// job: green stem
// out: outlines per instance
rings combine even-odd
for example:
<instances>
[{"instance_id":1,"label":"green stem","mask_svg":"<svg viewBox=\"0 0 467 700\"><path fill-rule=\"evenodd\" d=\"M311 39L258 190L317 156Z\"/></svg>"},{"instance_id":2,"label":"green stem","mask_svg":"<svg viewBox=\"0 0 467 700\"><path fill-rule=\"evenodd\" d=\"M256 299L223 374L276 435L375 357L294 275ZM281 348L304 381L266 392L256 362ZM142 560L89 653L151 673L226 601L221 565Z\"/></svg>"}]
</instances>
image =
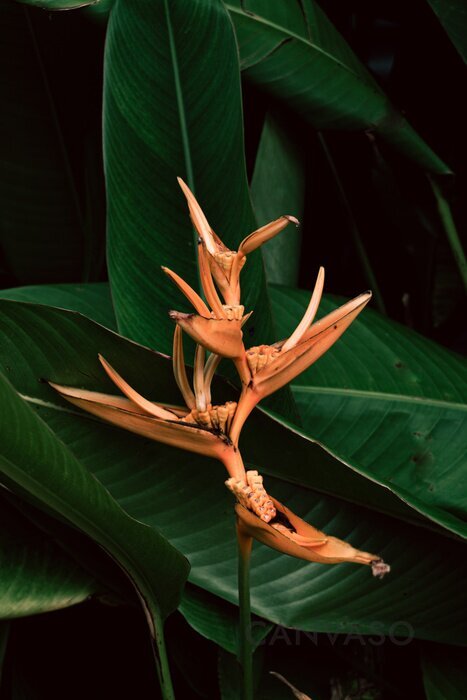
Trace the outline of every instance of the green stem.
<instances>
[{"instance_id":1,"label":"green stem","mask_svg":"<svg viewBox=\"0 0 467 700\"><path fill-rule=\"evenodd\" d=\"M451 250L465 288L467 289L467 264L464 252L448 201L444 197L440 188L433 177L428 176L431 187L437 203L438 211L442 225L446 234Z\"/></svg>"},{"instance_id":2,"label":"green stem","mask_svg":"<svg viewBox=\"0 0 467 700\"><path fill-rule=\"evenodd\" d=\"M173 688L165 642L163 630L163 621L159 618L153 622L155 622L155 637L153 641L153 649L163 700L175 700L175 696Z\"/></svg>"},{"instance_id":3,"label":"green stem","mask_svg":"<svg viewBox=\"0 0 467 700\"><path fill-rule=\"evenodd\" d=\"M240 620L239 621L240 628L238 656L242 669L242 700L253 700L252 648L251 614L250 605L250 563L252 543L252 539L250 536L243 534L237 526L238 556L238 587Z\"/></svg>"}]
</instances>

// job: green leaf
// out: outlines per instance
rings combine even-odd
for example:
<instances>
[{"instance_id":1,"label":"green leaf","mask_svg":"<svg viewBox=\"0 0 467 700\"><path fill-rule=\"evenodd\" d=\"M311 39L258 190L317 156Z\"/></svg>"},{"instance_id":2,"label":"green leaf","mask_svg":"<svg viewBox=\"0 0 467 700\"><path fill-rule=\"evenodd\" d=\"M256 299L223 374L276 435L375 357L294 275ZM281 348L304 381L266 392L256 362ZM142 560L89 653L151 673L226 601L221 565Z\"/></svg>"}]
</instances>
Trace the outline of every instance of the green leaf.
<instances>
[{"instance_id":1,"label":"green leaf","mask_svg":"<svg viewBox=\"0 0 467 700\"><path fill-rule=\"evenodd\" d=\"M239 620L237 607L215 596L196 586L188 585L185 589L179 610L193 629L200 634L214 642L220 647L231 654L237 655L238 651ZM252 645L254 649L260 644L272 628L271 623L260 618L252 618Z\"/></svg>"},{"instance_id":2,"label":"green leaf","mask_svg":"<svg viewBox=\"0 0 467 700\"><path fill-rule=\"evenodd\" d=\"M36 503L55 513L99 543L112 558L118 562L135 586L148 615L156 628L162 619L177 606L188 568L187 563L177 550L155 531L151 530L127 515L111 497L26 403L16 393L4 377L0 377L0 403L2 410L0 460L0 469L10 483L14 483L21 491L30 495Z\"/></svg>"},{"instance_id":3,"label":"green leaf","mask_svg":"<svg viewBox=\"0 0 467 700\"><path fill-rule=\"evenodd\" d=\"M113 334L81 316L68 312L10 301L0 301L0 329L3 334L0 361L16 387L57 435L129 513L162 533L190 558L192 583L232 603L236 602L236 549L232 501L223 484L225 472L219 464L135 436L102 423L65 405L50 388L36 380L42 375L66 384L109 391L109 384L95 357L100 350L134 386L151 398L178 402L168 359ZM367 503L374 508L381 488L332 459L323 449L258 412L242 442L245 459L254 453L262 468L273 464L283 479L267 478L267 489L310 523L365 550L377 552L392 565L391 575L381 583L372 578L367 568L348 565L329 567L309 564L280 555L259 545L253 553L252 590L253 611L259 616L283 625L318 631L407 634L442 641L461 641L467 616L462 583L467 573L463 545L428 529L406 524L315 490L295 486L285 480L326 479L328 492L345 489L349 499L362 498L360 486L369 485L375 498ZM294 460L303 456L299 471Z\"/></svg>"},{"instance_id":4,"label":"green leaf","mask_svg":"<svg viewBox=\"0 0 467 700\"><path fill-rule=\"evenodd\" d=\"M303 374L296 378L293 390L306 434L329 449L337 458L390 489L411 505L457 534L466 535L467 496L464 489L458 488L466 469L466 457L463 436L467 427L466 392L467 365L464 360L434 343L367 308L359 319L330 352ZM271 292L281 337L287 337L303 314L310 296L307 292L276 287ZM324 315L338 304L324 298L319 312Z\"/></svg>"},{"instance_id":5,"label":"green leaf","mask_svg":"<svg viewBox=\"0 0 467 700\"><path fill-rule=\"evenodd\" d=\"M118 1L112 11L108 29L105 61L104 148L108 201L108 262L112 291L119 328L125 335L164 352L170 352L172 328L167 312L170 308L192 310L177 289L164 278L159 266L167 265L197 289L196 242L184 197L176 181L177 176L183 177L194 191L213 228L229 247L235 248L244 236L256 228L249 197L244 161L241 101L237 51L231 22L220 0L193 0L189 3L179 0L134 0L130 2ZM250 256L242 280L246 308L255 308L255 320L249 332L263 343L271 334L271 317L264 284L261 255L257 252Z\"/></svg>"},{"instance_id":6,"label":"green leaf","mask_svg":"<svg viewBox=\"0 0 467 700\"><path fill-rule=\"evenodd\" d=\"M254 171L251 184L251 194L256 216L260 227L284 214L291 214L301 221L303 216L305 191L305 169L304 154L288 133L283 123L272 114L268 113L265 120L256 158ZM267 282L295 286L298 280L301 236L299 229L290 226L283 234L275 237L263 249Z\"/></svg>"},{"instance_id":7,"label":"green leaf","mask_svg":"<svg viewBox=\"0 0 467 700\"><path fill-rule=\"evenodd\" d=\"M76 9L98 3L100 0L17 0L17 2L49 10L67 10Z\"/></svg>"},{"instance_id":8,"label":"green leaf","mask_svg":"<svg viewBox=\"0 0 467 700\"><path fill-rule=\"evenodd\" d=\"M1 496L0 501L0 563L2 574L0 581L0 616L3 620L56 610L78 604L100 589L95 580L78 566L54 541L32 525L26 518ZM0 650L0 670L2 655Z\"/></svg>"},{"instance_id":9,"label":"green leaf","mask_svg":"<svg viewBox=\"0 0 467 700\"><path fill-rule=\"evenodd\" d=\"M421 659L424 687L427 700L461 700L465 697L466 679L467 649L447 645L423 644L421 655Z\"/></svg>"},{"instance_id":10,"label":"green leaf","mask_svg":"<svg viewBox=\"0 0 467 700\"><path fill-rule=\"evenodd\" d=\"M0 239L7 266L20 282L65 281L80 278L83 250L81 212L56 109L41 54L41 37L36 35L35 24L27 8L7 1L0 5L0 100L2 107L0 122Z\"/></svg>"},{"instance_id":11,"label":"green leaf","mask_svg":"<svg viewBox=\"0 0 467 700\"><path fill-rule=\"evenodd\" d=\"M0 365L21 394L45 405L57 403L57 395L37 378L44 377L58 382L113 393L115 388L103 371L96 357L100 351L125 377L140 392L159 401L178 404L181 398L173 378L170 360L166 357L130 342L79 315L47 307L11 301L0 301L0 330L3 334L4 341L0 348ZM312 441L295 426L282 423L260 411L256 411L243 430L242 449L247 449L248 458L262 468L264 472L335 495L408 519L419 521L420 516L389 491L346 467L321 445ZM234 398L238 395L223 382L215 382L215 394L223 401ZM261 433L269 435L267 443L256 438ZM25 328L27 333L28 343L24 339Z\"/></svg>"},{"instance_id":12,"label":"green leaf","mask_svg":"<svg viewBox=\"0 0 467 700\"><path fill-rule=\"evenodd\" d=\"M467 9L465 3L461 0L428 0L428 1L450 38L452 42L463 59L467 64Z\"/></svg>"},{"instance_id":13,"label":"green leaf","mask_svg":"<svg viewBox=\"0 0 467 700\"><path fill-rule=\"evenodd\" d=\"M28 302L61 308L81 313L112 330L116 330L116 321L111 298L109 285L105 283L86 283L88 284L36 285L0 290L0 298L10 300Z\"/></svg>"},{"instance_id":14,"label":"green leaf","mask_svg":"<svg viewBox=\"0 0 467 700\"><path fill-rule=\"evenodd\" d=\"M284 101L317 129L372 130L427 170L442 173L450 172L446 166L391 104L378 85L316 3L311 0L272 3L267 0L229 0L226 5L234 23L240 50L241 64L245 77L276 98Z\"/></svg>"}]
</instances>

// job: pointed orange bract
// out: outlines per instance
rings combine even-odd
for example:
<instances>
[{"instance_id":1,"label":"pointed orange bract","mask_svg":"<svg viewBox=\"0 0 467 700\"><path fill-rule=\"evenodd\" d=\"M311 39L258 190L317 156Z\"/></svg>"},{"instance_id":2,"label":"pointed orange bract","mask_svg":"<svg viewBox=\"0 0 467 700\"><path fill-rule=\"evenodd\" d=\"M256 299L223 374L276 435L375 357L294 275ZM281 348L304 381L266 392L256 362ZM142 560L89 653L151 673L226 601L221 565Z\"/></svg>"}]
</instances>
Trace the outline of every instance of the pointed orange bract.
<instances>
[{"instance_id":1,"label":"pointed orange bract","mask_svg":"<svg viewBox=\"0 0 467 700\"><path fill-rule=\"evenodd\" d=\"M250 510L239 503L235 506L237 517L238 527L247 535L278 551L305 560L325 564L336 564L345 562L362 564L371 566L375 576L382 578L391 569L381 559L378 555L373 554L356 549L346 542L326 534L320 531L300 518L278 501L271 497L279 517L276 525L272 520L269 524L262 520Z\"/></svg>"},{"instance_id":2,"label":"pointed orange bract","mask_svg":"<svg viewBox=\"0 0 467 700\"><path fill-rule=\"evenodd\" d=\"M187 200L191 219L200 239L198 254L199 258L200 275L205 295L217 318L223 318L218 314L219 308L214 296L218 294L212 291L210 276L213 276L226 304L230 306L238 306L240 302L240 290L239 277L247 255L271 239L287 227L290 223L299 224L298 220L293 216L285 215L269 223L250 234L241 242L238 251L230 250L214 232L195 197L184 181L179 177L178 182Z\"/></svg>"},{"instance_id":3,"label":"pointed orange bract","mask_svg":"<svg viewBox=\"0 0 467 700\"><path fill-rule=\"evenodd\" d=\"M252 376L250 381L243 391L238 406L231 432L231 437L235 444L238 444L240 433L245 421L258 402L291 381L315 362L337 341L371 299L371 292L360 295L332 312L309 327L308 324L314 317L321 293L324 271L321 267L316 287L307 310L297 329L288 340L279 342L271 346L259 346L246 351L246 359Z\"/></svg>"}]
</instances>

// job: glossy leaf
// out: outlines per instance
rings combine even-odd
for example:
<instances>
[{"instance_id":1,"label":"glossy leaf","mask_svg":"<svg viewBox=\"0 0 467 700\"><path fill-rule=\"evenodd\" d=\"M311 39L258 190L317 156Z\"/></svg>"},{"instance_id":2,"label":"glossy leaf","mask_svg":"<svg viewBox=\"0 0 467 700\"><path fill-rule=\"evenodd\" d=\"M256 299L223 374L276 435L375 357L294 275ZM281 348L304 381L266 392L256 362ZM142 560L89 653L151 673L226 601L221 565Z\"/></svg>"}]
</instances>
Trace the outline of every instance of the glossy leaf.
<instances>
[{"instance_id":1,"label":"glossy leaf","mask_svg":"<svg viewBox=\"0 0 467 700\"><path fill-rule=\"evenodd\" d=\"M428 0L428 1L450 38L452 42L465 62L467 63L467 9L465 3L461 0Z\"/></svg>"},{"instance_id":2,"label":"glossy leaf","mask_svg":"<svg viewBox=\"0 0 467 700\"><path fill-rule=\"evenodd\" d=\"M311 523L363 549L377 552L392 565L392 573L382 582L375 580L367 568L353 565L323 566L304 563L257 544L253 554L252 581L252 605L255 614L282 625L321 631L406 634L443 641L461 641L467 617L462 581L467 571L463 546L437 534L378 515L368 510L270 477L266 481L268 490ZM237 599L235 530L232 499L223 485L225 473L219 464L146 441L91 420L52 409L37 407L39 413L62 440L66 442L130 514L157 529L188 557L192 566L190 579L195 585L234 603Z\"/></svg>"},{"instance_id":3,"label":"glossy leaf","mask_svg":"<svg viewBox=\"0 0 467 700\"><path fill-rule=\"evenodd\" d=\"M212 227L229 247L235 248L246 235L256 228L249 197L244 161L241 101L237 51L231 22L220 0L194 0L188 3L182 1L118 0L112 11L108 29L105 63L104 143L108 204L108 263L112 291L119 328L125 335L165 352L171 352L172 323L167 316L168 309L191 310L177 289L166 282L160 266L167 265L197 289L196 242L185 200L175 178L180 175L194 191ZM242 276L246 308L256 308L257 317L247 331L263 342L271 335L271 318L265 291L261 257L258 251L250 256Z\"/></svg>"},{"instance_id":4,"label":"glossy leaf","mask_svg":"<svg viewBox=\"0 0 467 700\"><path fill-rule=\"evenodd\" d=\"M467 529L465 523L467 502L465 489L459 488L464 479L466 463L465 440L467 413L465 402L467 390L467 366L463 359L408 329L392 322L367 308L364 313L333 349L316 364L296 379L293 389L306 434L329 449L339 459L399 494L402 499L460 535L466 535ZM272 298L281 337L286 337L302 314L308 302L308 292L278 288L272 289ZM325 298L321 306L321 314L329 312L336 304Z\"/></svg>"},{"instance_id":5,"label":"glossy leaf","mask_svg":"<svg viewBox=\"0 0 467 700\"><path fill-rule=\"evenodd\" d=\"M465 697L467 652L464 646L460 648L447 645L424 644L421 653L421 661L424 687L427 700L461 700Z\"/></svg>"},{"instance_id":6,"label":"glossy leaf","mask_svg":"<svg viewBox=\"0 0 467 700\"><path fill-rule=\"evenodd\" d=\"M0 578L0 616L3 620L61 609L81 602L100 589L95 580L75 563L53 540L38 529L33 527L29 521L2 497L0 499L0 563L2 574Z\"/></svg>"},{"instance_id":7,"label":"glossy leaf","mask_svg":"<svg viewBox=\"0 0 467 700\"><path fill-rule=\"evenodd\" d=\"M3 335L3 343L0 347L0 365L21 394L46 405L58 402L57 394L45 384L38 382L38 377L53 379L56 383L115 393L115 387L107 378L97 358L99 352L142 394L156 400L174 404L180 403L181 397L173 379L171 361L166 357L125 340L82 316L51 308L11 301L0 301L0 331ZM259 465L264 472L335 495L408 519L419 521L420 516L389 491L344 465L318 443L313 442L295 426L282 423L257 410L244 428L241 445L249 460ZM220 401L236 398L238 392L219 381L213 390ZM428 514L441 522L445 513ZM269 435L267 443L256 438L261 433ZM24 342L24 331L27 327L28 344ZM23 359L19 362L18 347Z\"/></svg>"},{"instance_id":8,"label":"glossy leaf","mask_svg":"<svg viewBox=\"0 0 467 700\"><path fill-rule=\"evenodd\" d=\"M200 588L189 584L185 589L179 610L193 629L203 636L213 641L224 650L234 655L238 653L239 626L238 611L235 605L228 603ZM262 618L253 618L252 625L252 644L254 649L261 643L272 628L272 624Z\"/></svg>"},{"instance_id":9,"label":"glossy leaf","mask_svg":"<svg viewBox=\"0 0 467 700\"><path fill-rule=\"evenodd\" d=\"M236 552L232 501L223 484L226 475L220 464L154 443L101 423L66 406L49 387L37 382L37 376L50 376L61 382L107 391L109 386L95 356L100 349L125 376L150 397L172 401L177 399L167 359L123 339L76 314L15 302L1 301L0 318L4 341L1 347L1 364L8 367L12 382L56 434L132 516L158 529L189 557L192 567L191 582L231 602L236 602ZM253 610L259 616L284 625L323 631L359 631L363 633L389 633L399 620L405 622L404 632L431 639L460 641L467 614L461 583L467 573L463 545L428 529L409 525L313 490L288 484L284 480L308 479L316 456L323 455L328 488L342 489L339 472L331 472L335 462L321 449L263 415L250 421L254 438L245 438L244 455L248 460L254 451L261 467L274 464L282 479L267 478L267 489L310 523L365 550L379 552L394 568L383 582L376 581L366 568L349 565L326 567L295 560L260 546L255 548L252 578ZM367 502L374 507L381 488L359 476L353 483L343 480L349 499L361 497L360 484L370 483L376 499ZM305 455L303 444L311 447L301 474L293 462L295 455ZM354 476L352 471L341 465L342 471ZM267 434L268 440L257 439Z\"/></svg>"},{"instance_id":10,"label":"glossy leaf","mask_svg":"<svg viewBox=\"0 0 467 700\"><path fill-rule=\"evenodd\" d=\"M86 283L88 284L36 285L0 290L0 298L10 300L29 302L51 306L79 312L112 330L116 330L116 321L113 309L109 286L107 283Z\"/></svg>"},{"instance_id":11,"label":"glossy leaf","mask_svg":"<svg viewBox=\"0 0 467 700\"><path fill-rule=\"evenodd\" d=\"M55 435L14 390L5 378L0 377L0 401L2 409L0 460L1 474L12 484L32 497L36 503L61 517L97 542L118 562L137 589L148 616L156 627L165 616L177 606L188 568L187 562L176 549L155 531L150 530L128 516Z\"/></svg>"},{"instance_id":12,"label":"glossy leaf","mask_svg":"<svg viewBox=\"0 0 467 700\"><path fill-rule=\"evenodd\" d=\"M81 212L56 109L41 54L41 44L28 9L14 2L4 1L0 7L0 101L2 105L0 121L0 240L8 268L21 282L64 281L80 277L83 249Z\"/></svg>"},{"instance_id":13,"label":"glossy leaf","mask_svg":"<svg viewBox=\"0 0 467 700\"><path fill-rule=\"evenodd\" d=\"M314 0L270 2L266 0L229 0L226 5L234 23L239 45L242 69L246 78L274 97L282 100L318 129L372 130L427 170L442 173L450 172L448 168L390 103L388 99Z\"/></svg>"},{"instance_id":14,"label":"glossy leaf","mask_svg":"<svg viewBox=\"0 0 467 700\"><path fill-rule=\"evenodd\" d=\"M286 213L294 216L301 222L303 218L305 187L305 165L303 153L287 132L284 124L272 114L268 113L265 120L257 153L251 185L251 195L258 223L260 227ZM276 237L264 246L263 253L267 282L295 286L298 280L301 237L300 229L289 226L283 234Z\"/></svg>"},{"instance_id":15,"label":"glossy leaf","mask_svg":"<svg viewBox=\"0 0 467 700\"><path fill-rule=\"evenodd\" d=\"M100 0L17 0L18 2L48 10L67 10L76 9L98 3Z\"/></svg>"}]
</instances>

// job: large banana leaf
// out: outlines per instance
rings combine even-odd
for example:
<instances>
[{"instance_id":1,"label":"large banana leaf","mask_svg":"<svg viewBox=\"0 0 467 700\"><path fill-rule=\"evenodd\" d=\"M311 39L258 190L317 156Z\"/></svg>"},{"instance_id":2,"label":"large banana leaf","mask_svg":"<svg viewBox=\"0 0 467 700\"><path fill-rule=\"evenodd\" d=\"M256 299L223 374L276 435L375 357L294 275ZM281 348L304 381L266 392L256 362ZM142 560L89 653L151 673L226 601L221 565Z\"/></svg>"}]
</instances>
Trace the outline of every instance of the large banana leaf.
<instances>
[{"instance_id":1,"label":"large banana leaf","mask_svg":"<svg viewBox=\"0 0 467 700\"><path fill-rule=\"evenodd\" d=\"M79 284L33 285L0 290L0 298L10 300L29 302L66 309L79 312L110 329L116 330L116 321L111 298L109 285L105 283L87 283Z\"/></svg>"},{"instance_id":2,"label":"large banana leaf","mask_svg":"<svg viewBox=\"0 0 467 700\"><path fill-rule=\"evenodd\" d=\"M8 0L0 3L0 101L2 105L0 120L0 241L8 268L22 282L49 281L65 281L80 278L83 253L83 233L80 208L54 101L41 55L41 37L36 36L36 27L28 9Z\"/></svg>"},{"instance_id":3,"label":"large banana leaf","mask_svg":"<svg viewBox=\"0 0 467 700\"><path fill-rule=\"evenodd\" d=\"M266 116L257 153L251 185L251 195L259 225L263 225L285 213L291 214L302 221L305 193L305 161L304 152L288 133L283 122L270 112ZM267 282L295 286L298 281L301 237L300 228L289 227L287 231L273 239L263 248L263 252Z\"/></svg>"},{"instance_id":4,"label":"large banana leaf","mask_svg":"<svg viewBox=\"0 0 467 700\"><path fill-rule=\"evenodd\" d=\"M184 178L196 194L213 228L229 247L235 248L243 237L256 227L249 196L244 163L241 101L237 51L231 22L220 0L167 1L137 0L118 0L111 13L108 31L105 62L104 140L108 204L108 261L112 292L119 328L125 335L165 352L171 351L171 329L167 309L181 307L180 294L165 278L158 266L164 265L173 269L196 288L198 284L196 269L196 242L184 198L176 180L177 175ZM271 334L271 322L260 253L254 253L249 260L243 278L246 306L257 309L250 333L262 342Z\"/></svg>"},{"instance_id":5,"label":"large banana leaf","mask_svg":"<svg viewBox=\"0 0 467 700\"><path fill-rule=\"evenodd\" d=\"M0 567L2 573L0 579L0 619L7 619L55 610L79 603L100 589L94 579L79 567L52 539L36 528L0 495Z\"/></svg>"},{"instance_id":6,"label":"large banana leaf","mask_svg":"<svg viewBox=\"0 0 467 700\"><path fill-rule=\"evenodd\" d=\"M108 391L109 385L95 358L99 350L139 389L152 398L176 401L168 360L123 339L76 314L15 302L2 301L0 318L4 339L1 349L1 361L15 385L59 437L98 478L130 514L161 531L190 558L193 568L191 582L234 603L236 599L235 537L230 496L223 487L224 471L218 464L144 440L74 412L37 378L42 375L60 382ZM375 581L366 569L344 565L337 567L310 566L261 548L254 554L253 606L256 613L277 623L309 629L344 631L357 628L363 632L390 632L396 620L406 620L418 636L441 640L461 641L465 610L460 583L464 574L463 546L429 530L409 525L308 489L286 484L290 466L293 480L298 481L296 468L292 461L297 451L305 456L300 443L311 445L263 415L264 423L251 419L253 435L245 441L245 457L254 452L252 439L260 445L255 454L261 467L269 460L281 466L282 480L268 479L269 490L314 524L365 549L378 552L393 565L393 573L382 583ZM344 481L348 499L358 497L360 480L351 487ZM331 470L334 460L326 463L329 482L338 480ZM374 483L374 505L380 490ZM278 445L271 439L283 431ZM314 455L327 454L316 445Z\"/></svg>"},{"instance_id":7,"label":"large banana leaf","mask_svg":"<svg viewBox=\"0 0 467 700\"><path fill-rule=\"evenodd\" d=\"M467 409L467 365L463 359L367 308L362 318L317 365L312 367L296 379L293 389L306 434L326 446L340 459L389 488L427 515L431 509L435 519L459 534L467 535L466 445ZM272 300L281 337L287 337L304 311L309 298L306 292L278 287L272 290ZM325 313L337 305L326 298L322 304L321 313Z\"/></svg>"},{"instance_id":8,"label":"large banana leaf","mask_svg":"<svg viewBox=\"0 0 467 700\"><path fill-rule=\"evenodd\" d=\"M33 499L35 503L54 513L93 539L118 563L133 583L149 618L158 626L161 620L177 606L188 569L187 563L183 556L158 533L145 527L127 515L101 485L90 474L23 399L19 397L5 378L0 376L1 429L0 464L2 479Z\"/></svg>"},{"instance_id":9,"label":"large banana leaf","mask_svg":"<svg viewBox=\"0 0 467 700\"><path fill-rule=\"evenodd\" d=\"M441 173L450 172L447 167L391 104L386 96L314 0L229 0L226 4L234 23L240 50L241 64L245 77L275 97L285 102L318 129L370 130L380 136L428 170Z\"/></svg>"},{"instance_id":10,"label":"large banana leaf","mask_svg":"<svg viewBox=\"0 0 467 700\"><path fill-rule=\"evenodd\" d=\"M58 398L45 384L38 382L37 377L51 378L60 383L85 386L90 389L115 392L115 387L107 379L97 359L98 351L108 358L134 386L147 395L169 403L180 403L180 396L172 376L171 365L168 358L130 342L79 315L43 306L3 301L0 304L0 331L3 335L3 342L0 346L0 364L21 394L46 405ZM247 449L249 459L261 467L264 472L335 495L408 519L419 521L419 515L388 490L350 470L319 444L312 441L295 426L268 417L265 413L257 411L247 424L242 439L242 447ZM215 384L215 394L222 400L236 398L238 392L221 382ZM438 513L432 509L427 515L446 525L445 513ZM269 434L267 445L256 437L261 434ZM17 360L19 347L26 364ZM23 342L26 327L28 343Z\"/></svg>"}]
</instances>

